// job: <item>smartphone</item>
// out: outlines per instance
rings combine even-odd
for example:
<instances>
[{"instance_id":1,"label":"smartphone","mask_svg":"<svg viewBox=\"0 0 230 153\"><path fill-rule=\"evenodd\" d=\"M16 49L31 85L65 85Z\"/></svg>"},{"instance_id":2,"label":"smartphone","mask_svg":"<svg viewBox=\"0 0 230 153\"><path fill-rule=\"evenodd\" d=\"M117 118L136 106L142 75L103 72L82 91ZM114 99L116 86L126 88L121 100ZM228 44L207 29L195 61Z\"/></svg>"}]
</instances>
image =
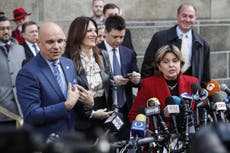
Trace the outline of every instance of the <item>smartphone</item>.
<instances>
[{"instance_id":1,"label":"smartphone","mask_svg":"<svg viewBox=\"0 0 230 153\"><path fill-rule=\"evenodd\" d=\"M127 73L124 77L124 78L128 78L133 75L132 74L132 73Z\"/></svg>"}]
</instances>

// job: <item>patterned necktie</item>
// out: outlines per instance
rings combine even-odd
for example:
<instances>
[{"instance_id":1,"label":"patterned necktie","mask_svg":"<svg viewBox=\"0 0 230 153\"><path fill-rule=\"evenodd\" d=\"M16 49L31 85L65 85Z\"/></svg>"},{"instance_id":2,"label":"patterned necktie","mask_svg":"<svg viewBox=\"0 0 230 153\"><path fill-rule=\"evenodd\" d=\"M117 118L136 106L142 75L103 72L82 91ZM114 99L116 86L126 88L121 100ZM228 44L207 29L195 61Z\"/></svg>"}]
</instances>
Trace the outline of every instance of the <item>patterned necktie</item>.
<instances>
[{"instance_id":1,"label":"patterned necktie","mask_svg":"<svg viewBox=\"0 0 230 153\"><path fill-rule=\"evenodd\" d=\"M66 96L67 88L66 82L64 76L63 74L62 76L62 73L60 69L61 69L59 62L56 61L52 63L54 74L55 77L61 89L63 94L65 95L63 96Z\"/></svg>"},{"instance_id":2,"label":"patterned necktie","mask_svg":"<svg viewBox=\"0 0 230 153\"><path fill-rule=\"evenodd\" d=\"M116 53L117 50L114 48L112 49L113 53L113 67L114 73L113 71L115 77L116 74L117 75L121 75L121 68L117 58Z\"/></svg>"},{"instance_id":3,"label":"patterned necktie","mask_svg":"<svg viewBox=\"0 0 230 153\"><path fill-rule=\"evenodd\" d=\"M181 70L183 74L189 67L190 65L189 53L188 42L187 36L188 35L184 34L182 36L182 42L181 47L182 57L184 58L185 62L185 63Z\"/></svg>"},{"instance_id":4,"label":"patterned necktie","mask_svg":"<svg viewBox=\"0 0 230 153\"><path fill-rule=\"evenodd\" d=\"M36 56L39 51L36 45L34 44L32 46L34 49L36 54Z\"/></svg>"},{"instance_id":5,"label":"patterned necktie","mask_svg":"<svg viewBox=\"0 0 230 153\"><path fill-rule=\"evenodd\" d=\"M117 50L114 48L112 49L113 53L113 70L114 76L119 75L121 75L121 67L119 63L117 58L116 53ZM122 86L118 86L117 89L117 95L118 103L119 107L122 107L124 104L124 87Z\"/></svg>"}]
</instances>

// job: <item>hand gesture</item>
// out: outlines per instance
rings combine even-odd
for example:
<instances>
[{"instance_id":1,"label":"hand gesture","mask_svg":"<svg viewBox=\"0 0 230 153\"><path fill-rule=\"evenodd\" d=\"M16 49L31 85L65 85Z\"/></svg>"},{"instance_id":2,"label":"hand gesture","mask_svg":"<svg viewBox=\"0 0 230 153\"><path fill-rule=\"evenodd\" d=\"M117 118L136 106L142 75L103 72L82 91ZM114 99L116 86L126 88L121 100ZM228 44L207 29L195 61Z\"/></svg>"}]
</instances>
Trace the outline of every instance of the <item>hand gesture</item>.
<instances>
[{"instance_id":1,"label":"hand gesture","mask_svg":"<svg viewBox=\"0 0 230 153\"><path fill-rule=\"evenodd\" d=\"M114 75L114 78L116 85L120 86L121 85L126 85L129 81L129 79L128 78L124 78L124 77L120 75L116 75L115 77Z\"/></svg>"},{"instance_id":2,"label":"hand gesture","mask_svg":"<svg viewBox=\"0 0 230 153\"><path fill-rule=\"evenodd\" d=\"M139 83L141 78L141 74L134 71L133 71L131 76L129 76L130 81L135 84L138 84Z\"/></svg>"},{"instance_id":3,"label":"hand gesture","mask_svg":"<svg viewBox=\"0 0 230 153\"><path fill-rule=\"evenodd\" d=\"M77 102L79 98L79 91L77 85L73 85L70 83L68 83L68 87L67 96L65 103L66 109L69 110L73 108Z\"/></svg>"},{"instance_id":4,"label":"hand gesture","mask_svg":"<svg viewBox=\"0 0 230 153\"><path fill-rule=\"evenodd\" d=\"M108 113L106 108L102 109L99 109L95 111L94 112L92 118L99 119L104 120L102 119L107 119L110 115L114 113L113 111L108 111Z\"/></svg>"},{"instance_id":5,"label":"hand gesture","mask_svg":"<svg viewBox=\"0 0 230 153\"><path fill-rule=\"evenodd\" d=\"M87 90L83 87L79 85L77 85L77 88L79 89L79 93L80 97L79 95L79 100L87 106L93 106L94 104L93 92L91 87L91 83L88 88L90 90Z\"/></svg>"}]
</instances>

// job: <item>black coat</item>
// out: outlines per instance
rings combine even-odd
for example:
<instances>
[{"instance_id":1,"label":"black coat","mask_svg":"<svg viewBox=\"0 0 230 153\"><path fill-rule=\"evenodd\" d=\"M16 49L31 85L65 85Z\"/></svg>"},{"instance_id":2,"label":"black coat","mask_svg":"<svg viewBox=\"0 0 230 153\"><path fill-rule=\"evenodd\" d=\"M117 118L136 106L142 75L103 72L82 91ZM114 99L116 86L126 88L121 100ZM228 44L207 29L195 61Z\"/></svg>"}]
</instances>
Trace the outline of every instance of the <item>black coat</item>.
<instances>
[{"instance_id":1,"label":"black coat","mask_svg":"<svg viewBox=\"0 0 230 153\"><path fill-rule=\"evenodd\" d=\"M105 93L105 95L103 101L100 101L100 103L104 103L105 107L107 107L108 110L111 110L113 106L113 97L115 90L115 86L112 74L112 71L109 60L109 56L106 51L102 50L100 50L102 58L103 56L104 68L100 70L100 73L102 80ZM76 130L87 132L88 128L95 126L95 124L102 124L102 121L101 121L94 119L90 119L90 116L92 112L93 108L84 106L81 102L78 102L75 108L75 120L76 122L75 126ZM77 78L78 84L82 86L86 89L88 90L88 83L85 72L83 71L80 75L78 74Z\"/></svg>"},{"instance_id":2,"label":"black coat","mask_svg":"<svg viewBox=\"0 0 230 153\"><path fill-rule=\"evenodd\" d=\"M135 55L136 55L136 51L135 53L134 48L132 43L132 39L130 30L126 28L125 35L123 41L121 45L122 45L134 51Z\"/></svg>"},{"instance_id":3,"label":"black coat","mask_svg":"<svg viewBox=\"0 0 230 153\"><path fill-rule=\"evenodd\" d=\"M27 58L23 61L23 65L28 62L28 61L34 57L34 55L29 47L25 41L22 43L22 45L24 48L25 53L26 57Z\"/></svg>"},{"instance_id":4,"label":"black coat","mask_svg":"<svg viewBox=\"0 0 230 153\"><path fill-rule=\"evenodd\" d=\"M122 74L124 77L127 73L131 73L133 71L139 72L139 69L138 69L136 56L133 50L130 49L124 46L120 45L119 47L120 53L120 58L121 64ZM128 108L128 111L132 106L133 100L132 87L139 87L140 84L136 85L130 82L129 83L125 85L125 91L126 99L127 103L126 104ZM107 50L104 42L103 42L98 45L98 46L100 49Z\"/></svg>"},{"instance_id":5,"label":"black coat","mask_svg":"<svg viewBox=\"0 0 230 153\"><path fill-rule=\"evenodd\" d=\"M208 81L210 81L210 49L208 43L202 38L193 30L192 31L192 59L191 63L192 67L192 70L190 75L197 77L200 81L202 87L205 87ZM154 74L154 68L152 63L154 62L154 57L156 52L161 46L166 45L173 44L177 46L179 48L181 48L181 39L179 39L177 35L176 30L177 25L175 25L175 26L167 30L161 31L154 34L151 41L148 46L145 52L144 59L142 64L141 73L142 78L148 77Z\"/></svg>"}]
</instances>

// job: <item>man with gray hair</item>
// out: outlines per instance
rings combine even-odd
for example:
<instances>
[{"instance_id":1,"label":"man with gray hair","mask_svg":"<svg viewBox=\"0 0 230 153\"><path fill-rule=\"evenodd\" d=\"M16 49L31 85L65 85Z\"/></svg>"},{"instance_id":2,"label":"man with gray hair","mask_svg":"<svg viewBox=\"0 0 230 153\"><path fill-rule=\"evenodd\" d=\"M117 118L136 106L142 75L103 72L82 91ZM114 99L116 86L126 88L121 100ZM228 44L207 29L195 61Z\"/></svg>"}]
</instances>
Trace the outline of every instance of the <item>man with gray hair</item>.
<instances>
[{"instance_id":1,"label":"man with gray hair","mask_svg":"<svg viewBox=\"0 0 230 153\"><path fill-rule=\"evenodd\" d=\"M201 83L201 86L205 88L208 81L210 81L210 49L208 44L206 40L205 40L192 28L195 23L197 14L196 8L192 4L188 3L184 3L178 7L176 19L177 19L177 24L169 29L157 32L153 36L145 52L141 70L141 77L144 78L154 75L154 67L152 63L154 62L154 56L156 52L161 46L166 45L172 44L176 45L180 49L185 60L185 64L182 69L182 73L188 75L197 77Z\"/></svg>"},{"instance_id":2,"label":"man with gray hair","mask_svg":"<svg viewBox=\"0 0 230 153\"><path fill-rule=\"evenodd\" d=\"M22 44L22 45L24 48L26 56L26 61L24 62L27 62L35 56L37 55L40 50L37 43L38 39L38 26L35 22L31 21L27 22L22 25L22 35L25 40Z\"/></svg>"}]
</instances>

